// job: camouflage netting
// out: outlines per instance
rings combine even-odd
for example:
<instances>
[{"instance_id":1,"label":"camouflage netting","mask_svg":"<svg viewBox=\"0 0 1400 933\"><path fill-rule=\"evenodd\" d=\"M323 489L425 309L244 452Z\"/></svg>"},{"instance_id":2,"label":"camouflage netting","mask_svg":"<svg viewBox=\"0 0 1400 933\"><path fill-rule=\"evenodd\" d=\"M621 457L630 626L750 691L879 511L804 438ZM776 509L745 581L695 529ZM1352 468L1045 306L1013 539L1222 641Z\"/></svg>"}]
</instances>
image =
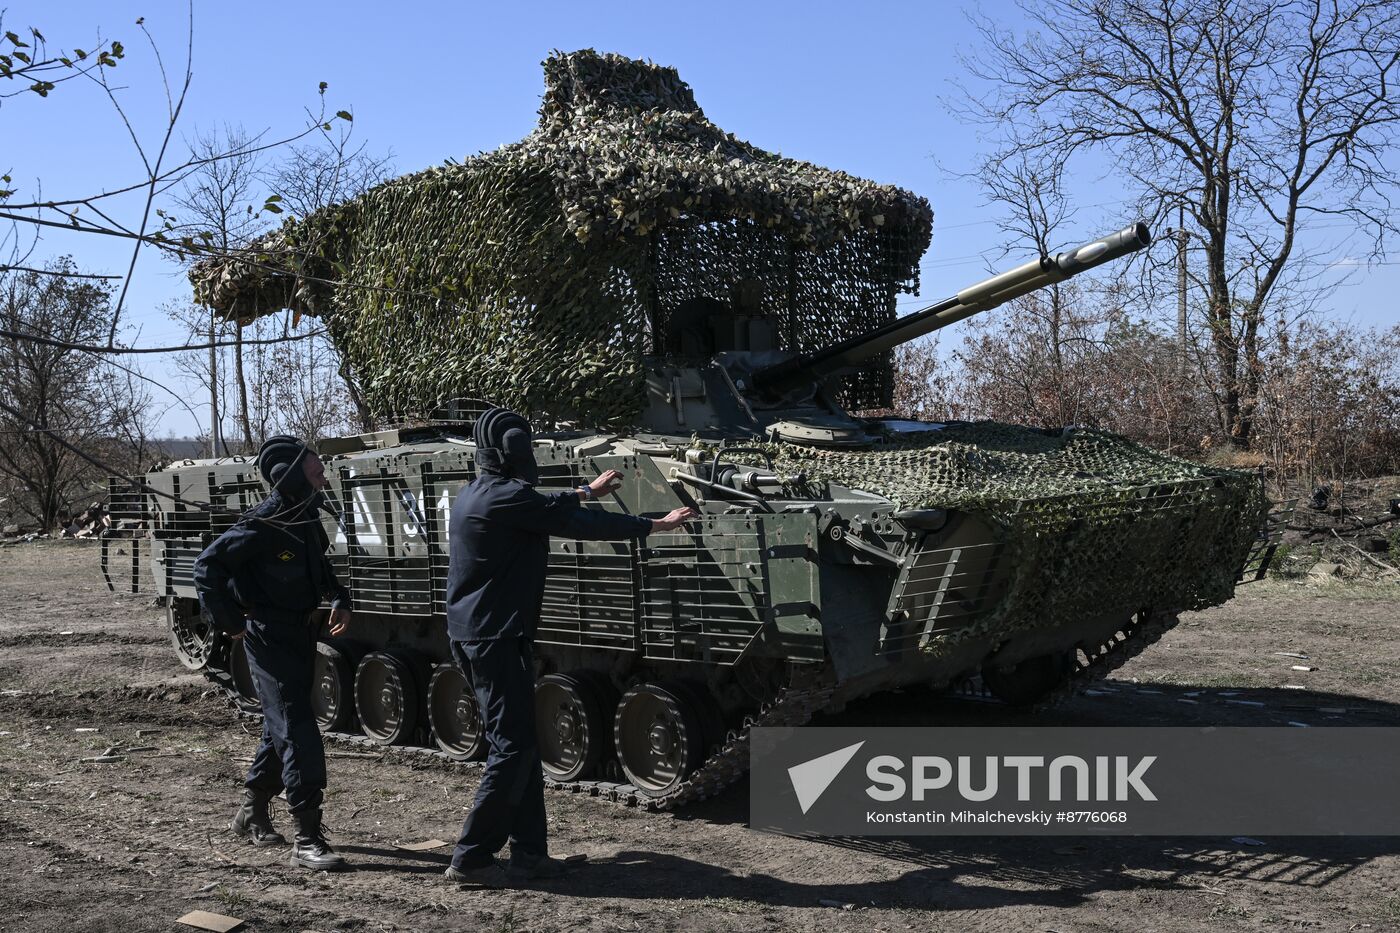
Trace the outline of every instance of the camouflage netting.
<instances>
[{"instance_id":1,"label":"camouflage netting","mask_svg":"<svg viewBox=\"0 0 1400 933\"><path fill-rule=\"evenodd\" d=\"M645 405L642 356L669 346L672 314L689 299L710 299L768 317L783 348L807 353L891 320L897 293L917 288L917 262L929 243L932 216L927 202L911 193L763 151L710 124L674 69L587 50L550 57L544 64L547 85L537 129L522 141L474 158L408 175L264 236L247 255L203 262L190 273L197 301L241 322L284 309L320 316L380 415L423 412L456 397L487 399L528 413L601 425L626 425ZM891 381L888 356L846 378L841 396L853 409L888 405Z\"/></svg>"},{"instance_id":2,"label":"camouflage netting","mask_svg":"<svg viewBox=\"0 0 1400 933\"><path fill-rule=\"evenodd\" d=\"M1222 603L1231 597L1238 573L1269 509L1259 479L1249 473L1211 468L1153 451L1103 431L1073 428L1053 436L1028 428L985 422L951 425L940 431L900 435L877 448L863 451L827 450L784 444L771 448L780 472L804 472L816 486L831 482L888 496L902 508L940 507L974 513L986 519L1004 547L1002 562L1012 572L1005 596L967 628L940 638L930 647L936 651L969 636L1055 626L1111 615L1124 617L1141 609L1192 610Z\"/></svg>"}]
</instances>

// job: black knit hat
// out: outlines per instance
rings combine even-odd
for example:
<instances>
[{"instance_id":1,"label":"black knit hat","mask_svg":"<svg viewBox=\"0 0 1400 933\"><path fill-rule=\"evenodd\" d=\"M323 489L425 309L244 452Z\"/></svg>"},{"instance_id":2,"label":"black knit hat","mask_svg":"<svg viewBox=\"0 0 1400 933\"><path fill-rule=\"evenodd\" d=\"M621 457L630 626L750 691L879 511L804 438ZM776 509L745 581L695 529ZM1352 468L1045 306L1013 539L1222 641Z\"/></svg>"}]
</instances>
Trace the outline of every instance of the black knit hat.
<instances>
[{"instance_id":1,"label":"black knit hat","mask_svg":"<svg viewBox=\"0 0 1400 933\"><path fill-rule=\"evenodd\" d=\"M256 462L265 481L275 489L293 498L300 498L310 489L301 467L301 463L310 451L308 446L298 438L288 435L277 435L267 439L259 449Z\"/></svg>"},{"instance_id":2,"label":"black knit hat","mask_svg":"<svg viewBox=\"0 0 1400 933\"><path fill-rule=\"evenodd\" d=\"M532 485L539 482L538 467L534 458L531 432L528 422L519 414L504 408L491 408L478 417L473 428L473 440L477 447L476 460L478 467L484 471L508 477L518 478Z\"/></svg>"}]
</instances>

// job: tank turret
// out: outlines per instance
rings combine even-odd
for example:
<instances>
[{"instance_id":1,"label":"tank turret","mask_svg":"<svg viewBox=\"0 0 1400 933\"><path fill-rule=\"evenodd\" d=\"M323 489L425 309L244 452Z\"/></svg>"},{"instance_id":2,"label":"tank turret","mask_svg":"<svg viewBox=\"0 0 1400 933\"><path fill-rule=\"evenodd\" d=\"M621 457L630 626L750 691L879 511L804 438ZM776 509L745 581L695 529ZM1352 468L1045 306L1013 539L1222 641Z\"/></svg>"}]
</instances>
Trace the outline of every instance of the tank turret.
<instances>
[{"instance_id":1,"label":"tank turret","mask_svg":"<svg viewBox=\"0 0 1400 933\"><path fill-rule=\"evenodd\" d=\"M649 358L648 387L651 403L639 422L647 431L731 438L753 436L837 446L867 443L870 435L837 404L837 380L898 346L1037 290L1150 246L1151 233L1141 221L1115 233L1052 256L1044 256L960 290L955 295L824 348L805 353L783 353L774 345L770 323L762 317L736 314L718 301L703 302L685 331L691 349L720 350L700 366L687 362L688 353ZM718 336L698 337L702 327L712 334L734 339L731 346L718 346Z\"/></svg>"},{"instance_id":2,"label":"tank turret","mask_svg":"<svg viewBox=\"0 0 1400 933\"><path fill-rule=\"evenodd\" d=\"M818 382L851 370L874 356L971 316L997 307L1009 301L1147 247L1151 242L1150 230L1140 221L1120 231L1053 256L1043 256L959 291L953 296L829 348L758 369L751 380L755 390L772 392L803 383Z\"/></svg>"}]
</instances>

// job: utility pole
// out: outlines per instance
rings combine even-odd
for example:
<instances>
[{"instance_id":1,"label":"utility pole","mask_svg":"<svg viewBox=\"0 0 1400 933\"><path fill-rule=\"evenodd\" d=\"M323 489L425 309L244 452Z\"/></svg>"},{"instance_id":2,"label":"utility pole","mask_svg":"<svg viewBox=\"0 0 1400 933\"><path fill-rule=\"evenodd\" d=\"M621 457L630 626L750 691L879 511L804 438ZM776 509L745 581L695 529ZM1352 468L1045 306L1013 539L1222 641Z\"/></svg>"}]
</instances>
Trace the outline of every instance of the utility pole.
<instances>
[{"instance_id":1,"label":"utility pole","mask_svg":"<svg viewBox=\"0 0 1400 933\"><path fill-rule=\"evenodd\" d=\"M216 311L210 307L209 336L210 346L209 350L210 380L210 421L211 425L210 434L210 458L219 458L220 423L218 395L218 381L216 335Z\"/></svg>"},{"instance_id":2,"label":"utility pole","mask_svg":"<svg viewBox=\"0 0 1400 933\"><path fill-rule=\"evenodd\" d=\"M1180 377L1185 378L1187 366L1187 269L1186 265L1187 235L1184 225L1184 206L1179 205L1178 216L1178 319L1177 323L1178 333L1178 365Z\"/></svg>"}]
</instances>

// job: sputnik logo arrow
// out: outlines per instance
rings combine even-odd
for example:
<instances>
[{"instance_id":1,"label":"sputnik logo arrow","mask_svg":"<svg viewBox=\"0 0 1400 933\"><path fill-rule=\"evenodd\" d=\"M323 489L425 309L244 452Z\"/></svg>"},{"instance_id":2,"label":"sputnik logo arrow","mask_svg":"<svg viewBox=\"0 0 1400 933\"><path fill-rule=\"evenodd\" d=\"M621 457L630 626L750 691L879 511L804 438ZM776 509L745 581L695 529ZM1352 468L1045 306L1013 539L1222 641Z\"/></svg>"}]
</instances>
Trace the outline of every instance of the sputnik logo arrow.
<instances>
[{"instance_id":1,"label":"sputnik logo arrow","mask_svg":"<svg viewBox=\"0 0 1400 933\"><path fill-rule=\"evenodd\" d=\"M789 768L788 773L804 816L836 778L864 744L865 740Z\"/></svg>"}]
</instances>

